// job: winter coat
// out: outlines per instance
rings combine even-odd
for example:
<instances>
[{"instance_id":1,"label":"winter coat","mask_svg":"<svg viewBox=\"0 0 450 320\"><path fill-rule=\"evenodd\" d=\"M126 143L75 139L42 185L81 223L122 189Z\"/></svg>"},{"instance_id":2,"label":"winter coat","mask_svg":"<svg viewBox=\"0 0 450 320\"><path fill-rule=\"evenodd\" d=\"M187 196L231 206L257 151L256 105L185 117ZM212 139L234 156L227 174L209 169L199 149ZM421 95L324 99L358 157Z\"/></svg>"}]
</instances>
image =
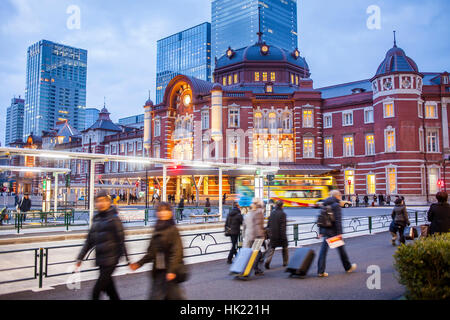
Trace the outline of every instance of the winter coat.
<instances>
[{"instance_id":1,"label":"winter coat","mask_svg":"<svg viewBox=\"0 0 450 320\"><path fill-rule=\"evenodd\" d=\"M402 205L395 205L394 209L393 207L392 215L391 215L393 220L396 225L404 227L408 225L410 225L410 223L408 215L406 208L406 206Z\"/></svg>"},{"instance_id":2,"label":"winter coat","mask_svg":"<svg viewBox=\"0 0 450 320\"><path fill-rule=\"evenodd\" d=\"M239 208L235 207L230 211L230 212L227 217L225 225L225 229L230 228L231 232L230 231L230 235L239 235L240 233L240 229L243 222L243 217Z\"/></svg>"},{"instance_id":3,"label":"winter coat","mask_svg":"<svg viewBox=\"0 0 450 320\"><path fill-rule=\"evenodd\" d=\"M178 230L175 224L161 230L155 230L153 234L146 255L136 263L141 266L147 263L153 262L153 277L155 277L157 270L165 270L166 273L176 273L183 264L183 257L184 257L182 241ZM157 260L159 259L164 259L161 261Z\"/></svg>"},{"instance_id":4,"label":"winter coat","mask_svg":"<svg viewBox=\"0 0 450 320\"><path fill-rule=\"evenodd\" d=\"M320 228L320 234L323 235L331 237L342 234L343 233L342 222L342 212L340 204L340 202L337 198L333 197L328 197L330 198L325 199L323 203L323 206L330 206L332 209L334 216L335 221L332 227L328 228Z\"/></svg>"},{"instance_id":5,"label":"winter coat","mask_svg":"<svg viewBox=\"0 0 450 320\"><path fill-rule=\"evenodd\" d=\"M445 203L436 203L431 205L428 214L428 221L431 222L430 227L430 234L439 233L445 233L450 232L450 206L447 202Z\"/></svg>"},{"instance_id":6,"label":"winter coat","mask_svg":"<svg viewBox=\"0 0 450 320\"><path fill-rule=\"evenodd\" d=\"M181 198L178 205L178 208L184 208L184 198Z\"/></svg>"},{"instance_id":7,"label":"winter coat","mask_svg":"<svg viewBox=\"0 0 450 320\"><path fill-rule=\"evenodd\" d=\"M96 265L98 266L109 267L117 265L121 256L124 254L128 262L128 257L125 242L125 236L123 226L121 220L119 219L117 209L112 206L109 209L103 212L98 212L94 217L92 226L89 231L88 236L82 249L78 257L79 262L83 259L89 251L89 250L95 247L96 255Z\"/></svg>"},{"instance_id":8,"label":"winter coat","mask_svg":"<svg viewBox=\"0 0 450 320\"><path fill-rule=\"evenodd\" d=\"M31 200L29 199L23 198L21 202L20 200L20 206L19 208L21 212L27 212L31 210L31 205L32 207Z\"/></svg>"},{"instance_id":9,"label":"winter coat","mask_svg":"<svg viewBox=\"0 0 450 320\"><path fill-rule=\"evenodd\" d=\"M258 238L265 239L264 222L264 212L262 208L256 208L255 210L251 210L247 215L244 221L245 227L245 240L246 244L245 247L250 247L252 242Z\"/></svg>"},{"instance_id":10,"label":"winter coat","mask_svg":"<svg viewBox=\"0 0 450 320\"><path fill-rule=\"evenodd\" d=\"M271 247L288 247L287 234L287 217L284 211L280 208L275 208L272 212L269 218L268 225L267 227L269 231L270 243Z\"/></svg>"}]
</instances>

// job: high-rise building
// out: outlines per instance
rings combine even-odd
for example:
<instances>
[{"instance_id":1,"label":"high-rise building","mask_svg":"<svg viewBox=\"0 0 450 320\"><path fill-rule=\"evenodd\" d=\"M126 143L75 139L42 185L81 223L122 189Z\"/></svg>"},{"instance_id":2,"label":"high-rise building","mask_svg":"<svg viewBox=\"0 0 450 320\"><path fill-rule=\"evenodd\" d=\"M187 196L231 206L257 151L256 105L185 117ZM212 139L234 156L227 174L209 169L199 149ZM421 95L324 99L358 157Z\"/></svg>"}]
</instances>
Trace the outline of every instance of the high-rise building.
<instances>
[{"instance_id":1,"label":"high-rise building","mask_svg":"<svg viewBox=\"0 0 450 320\"><path fill-rule=\"evenodd\" d=\"M24 108L25 100L20 98L20 95L19 98L14 98L11 100L11 104L7 109L6 121L5 132L5 146L8 146L8 144L23 139L24 119Z\"/></svg>"},{"instance_id":2,"label":"high-rise building","mask_svg":"<svg viewBox=\"0 0 450 320\"><path fill-rule=\"evenodd\" d=\"M145 126L144 125L144 114L139 114L137 115L131 116L124 118L119 119L119 124L124 126L135 127L137 128Z\"/></svg>"},{"instance_id":3,"label":"high-rise building","mask_svg":"<svg viewBox=\"0 0 450 320\"><path fill-rule=\"evenodd\" d=\"M157 42L157 68L156 91L156 103L158 104L162 102L165 89L171 79L179 74L183 74L207 81L211 81L211 24L207 22L162 39Z\"/></svg>"},{"instance_id":4,"label":"high-rise building","mask_svg":"<svg viewBox=\"0 0 450 320\"><path fill-rule=\"evenodd\" d=\"M85 122L84 129L87 129L93 125L97 120L99 116L100 110L96 108L86 108L85 111Z\"/></svg>"},{"instance_id":5,"label":"high-rise building","mask_svg":"<svg viewBox=\"0 0 450 320\"><path fill-rule=\"evenodd\" d=\"M297 20L297 0L212 0L212 59L219 58L224 54L228 48L237 49L251 45L258 41L258 32L261 27L262 36L262 40L273 45L293 52L298 47Z\"/></svg>"},{"instance_id":6,"label":"high-rise building","mask_svg":"<svg viewBox=\"0 0 450 320\"><path fill-rule=\"evenodd\" d=\"M86 89L87 67L87 51L59 44L45 40L42 40L28 47L24 121L24 137L32 134L41 135L43 130L47 131L55 127L57 122L68 120L71 125L79 130L83 130L85 125Z\"/></svg>"}]
</instances>

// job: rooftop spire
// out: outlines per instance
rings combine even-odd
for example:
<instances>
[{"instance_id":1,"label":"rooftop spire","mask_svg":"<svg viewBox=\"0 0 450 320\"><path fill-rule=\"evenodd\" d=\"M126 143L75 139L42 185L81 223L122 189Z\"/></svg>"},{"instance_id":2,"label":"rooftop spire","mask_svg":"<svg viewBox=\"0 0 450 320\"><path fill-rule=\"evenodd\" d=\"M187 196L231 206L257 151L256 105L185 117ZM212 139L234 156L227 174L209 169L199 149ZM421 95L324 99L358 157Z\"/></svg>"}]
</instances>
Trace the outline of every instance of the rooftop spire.
<instances>
[{"instance_id":1,"label":"rooftop spire","mask_svg":"<svg viewBox=\"0 0 450 320\"><path fill-rule=\"evenodd\" d=\"M261 27L261 6L259 2L258 3L258 34L257 32L258 38L258 43L262 43L262 37L263 33Z\"/></svg>"},{"instance_id":2,"label":"rooftop spire","mask_svg":"<svg viewBox=\"0 0 450 320\"><path fill-rule=\"evenodd\" d=\"M396 31L395 30L393 31L394 37L394 47L397 47L396 40Z\"/></svg>"}]
</instances>

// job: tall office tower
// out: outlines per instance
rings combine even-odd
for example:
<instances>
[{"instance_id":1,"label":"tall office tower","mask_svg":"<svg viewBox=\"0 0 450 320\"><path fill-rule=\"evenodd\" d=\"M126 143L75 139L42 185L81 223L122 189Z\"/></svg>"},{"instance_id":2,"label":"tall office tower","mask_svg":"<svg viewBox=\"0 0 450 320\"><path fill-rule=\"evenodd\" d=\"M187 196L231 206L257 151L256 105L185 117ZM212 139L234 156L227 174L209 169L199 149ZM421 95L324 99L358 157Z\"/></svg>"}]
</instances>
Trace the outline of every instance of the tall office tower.
<instances>
[{"instance_id":1,"label":"tall office tower","mask_svg":"<svg viewBox=\"0 0 450 320\"><path fill-rule=\"evenodd\" d=\"M5 132L5 146L8 146L8 144L23 139L24 115L24 108L25 100L20 98L20 95L19 98L14 98L11 100L11 104L7 109L6 121Z\"/></svg>"},{"instance_id":2,"label":"tall office tower","mask_svg":"<svg viewBox=\"0 0 450 320\"><path fill-rule=\"evenodd\" d=\"M157 42L157 68L156 91L156 104L162 103L165 89L172 78L179 74L190 76L207 81L211 81L211 24L207 22L162 39Z\"/></svg>"},{"instance_id":3,"label":"tall office tower","mask_svg":"<svg viewBox=\"0 0 450 320\"><path fill-rule=\"evenodd\" d=\"M93 125L97 120L99 116L100 110L96 108L86 108L85 111L85 122L84 129L87 129Z\"/></svg>"},{"instance_id":4,"label":"tall office tower","mask_svg":"<svg viewBox=\"0 0 450 320\"><path fill-rule=\"evenodd\" d=\"M121 125L126 126L139 128L144 126L144 114L139 114L137 115L131 116L119 119L118 123Z\"/></svg>"},{"instance_id":5,"label":"tall office tower","mask_svg":"<svg viewBox=\"0 0 450 320\"><path fill-rule=\"evenodd\" d=\"M298 47L297 20L297 0L212 0L212 59L219 58L224 55L229 46L234 49L237 49L251 45L258 41L258 33L260 26L263 33L262 40L273 45L293 52ZM261 7L259 15L259 7Z\"/></svg>"},{"instance_id":6,"label":"tall office tower","mask_svg":"<svg viewBox=\"0 0 450 320\"><path fill-rule=\"evenodd\" d=\"M47 131L55 127L56 122L68 120L71 125L80 131L84 129L85 123L87 60L87 51L55 43L46 40L42 40L28 47L25 103L24 126L24 137L32 133L40 136L43 130Z\"/></svg>"}]
</instances>

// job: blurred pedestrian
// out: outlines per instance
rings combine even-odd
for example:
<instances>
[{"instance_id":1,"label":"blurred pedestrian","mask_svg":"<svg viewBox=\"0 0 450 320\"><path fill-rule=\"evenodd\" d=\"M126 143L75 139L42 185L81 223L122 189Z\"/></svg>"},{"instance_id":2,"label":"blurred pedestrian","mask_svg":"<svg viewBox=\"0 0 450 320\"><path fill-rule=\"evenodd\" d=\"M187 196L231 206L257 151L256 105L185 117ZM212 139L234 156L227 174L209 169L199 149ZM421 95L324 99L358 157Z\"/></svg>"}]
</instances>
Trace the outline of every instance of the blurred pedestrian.
<instances>
[{"instance_id":1,"label":"blurred pedestrian","mask_svg":"<svg viewBox=\"0 0 450 320\"><path fill-rule=\"evenodd\" d=\"M360 199L358 195L356 195L356 201L355 199L356 205L356 207L359 207Z\"/></svg>"},{"instance_id":2,"label":"blurred pedestrian","mask_svg":"<svg viewBox=\"0 0 450 320\"><path fill-rule=\"evenodd\" d=\"M383 195L381 194L379 194L378 198L378 202L379 206L383 206L384 198L383 200Z\"/></svg>"},{"instance_id":3,"label":"blurred pedestrian","mask_svg":"<svg viewBox=\"0 0 450 320\"><path fill-rule=\"evenodd\" d=\"M450 232L450 206L448 202L448 194L441 191L436 194L436 198L438 202L431 205L427 215L428 221L431 222L430 227L430 235L437 233L445 233Z\"/></svg>"},{"instance_id":4,"label":"blurred pedestrian","mask_svg":"<svg viewBox=\"0 0 450 320\"><path fill-rule=\"evenodd\" d=\"M192 204L194 204L194 201L195 197L193 193L191 196Z\"/></svg>"},{"instance_id":5,"label":"blurred pedestrian","mask_svg":"<svg viewBox=\"0 0 450 320\"><path fill-rule=\"evenodd\" d=\"M204 211L207 215L208 214L211 212L211 204L209 198L206 198L205 207Z\"/></svg>"},{"instance_id":6,"label":"blurred pedestrian","mask_svg":"<svg viewBox=\"0 0 450 320\"><path fill-rule=\"evenodd\" d=\"M245 227L245 237L244 235L245 243L245 247L252 248L254 241L258 239L265 240L264 219L264 211L262 202L258 199L255 199L250 206L250 210L246 217L244 221ZM262 261L261 256L255 263L255 275L261 275L264 273L260 266Z\"/></svg>"},{"instance_id":7,"label":"blurred pedestrian","mask_svg":"<svg viewBox=\"0 0 450 320\"><path fill-rule=\"evenodd\" d=\"M242 223L243 225L243 217L241 211L237 202L233 202L233 206L228 215L226 220L225 227L225 235L230 237L231 239L232 246L229 253L227 261L228 264L231 264L233 259L237 252L238 241Z\"/></svg>"},{"instance_id":8,"label":"blurred pedestrian","mask_svg":"<svg viewBox=\"0 0 450 320\"><path fill-rule=\"evenodd\" d=\"M154 230L146 255L137 262L130 265L131 270L135 271L147 263L153 262L152 277L152 287L150 297L151 300L184 300L184 294L178 283L185 281L187 276L187 271L184 265L183 259L184 257L182 241L174 220L172 206L168 203L162 202L157 206L156 213L158 218Z\"/></svg>"},{"instance_id":9,"label":"blurred pedestrian","mask_svg":"<svg viewBox=\"0 0 450 320\"><path fill-rule=\"evenodd\" d=\"M265 269L270 269L270 265L276 248L281 246L282 250L283 262L283 266L287 266L289 258L288 251L287 228L287 218L286 214L283 209L283 202L279 200L276 204L275 208L270 215L267 228L268 232L268 236L270 240L269 247L265 264Z\"/></svg>"},{"instance_id":10,"label":"blurred pedestrian","mask_svg":"<svg viewBox=\"0 0 450 320\"><path fill-rule=\"evenodd\" d=\"M390 205L391 199L390 195L387 195L386 198L386 202L389 207Z\"/></svg>"},{"instance_id":11,"label":"blurred pedestrian","mask_svg":"<svg viewBox=\"0 0 450 320\"><path fill-rule=\"evenodd\" d=\"M397 231L400 237L399 238L400 243L404 244L405 242L404 231L405 227L410 225L408 214L406 208L403 204L401 199L396 199L394 203L395 204L391 215L394 225L392 229L390 230L392 237L391 241L393 246L397 245L396 244L397 236Z\"/></svg>"},{"instance_id":12,"label":"blurred pedestrian","mask_svg":"<svg viewBox=\"0 0 450 320\"><path fill-rule=\"evenodd\" d=\"M265 212L266 217L270 217L271 214L275 207L275 203L273 199L270 199L267 204L266 207L266 214Z\"/></svg>"},{"instance_id":13,"label":"blurred pedestrian","mask_svg":"<svg viewBox=\"0 0 450 320\"><path fill-rule=\"evenodd\" d=\"M377 198L376 194L374 194L373 199L372 206L375 206L377 202Z\"/></svg>"},{"instance_id":14,"label":"blurred pedestrian","mask_svg":"<svg viewBox=\"0 0 450 320\"><path fill-rule=\"evenodd\" d=\"M31 200L28 193L25 193L21 201L20 200L19 209L20 213L23 214L23 220L25 221L27 216L26 213L30 211L32 206Z\"/></svg>"},{"instance_id":15,"label":"blurred pedestrian","mask_svg":"<svg viewBox=\"0 0 450 320\"><path fill-rule=\"evenodd\" d=\"M182 195L178 204L178 210L177 208L179 216L179 217L182 222L183 218L184 204L184 196Z\"/></svg>"},{"instance_id":16,"label":"blurred pedestrian","mask_svg":"<svg viewBox=\"0 0 450 320\"><path fill-rule=\"evenodd\" d=\"M343 232L342 225L342 213L340 205L341 198L342 199L340 191L336 190L331 190L329 198L325 199L323 206L330 206L333 213L334 218L334 222L331 227L327 228L321 227L319 231L320 237L324 238L319 255L318 266L318 277L328 277L328 273L325 272L326 266L326 258L329 246L326 240L339 235L342 236ZM344 268L347 273L351 273L357 268L357 264L351 264L345 249L344 245L337 248Z\"/></svg>"},{"instance_id":17,"label":"blurred pedestrian","mask_svg":"<svg viewBox=\"0 0 450 320\"><path fill-rule=\"evenodd\" d=\"M100 275L94 287L92 295L92 300L98 300L102 291L109 296L111 300L119 300L120 298L117 292L112 276L119 262L120 258L124 255L128 263L128 257L126 248L124 231L122 223L118 216L117 209L111 205L111 199L105 191L100 191L95 198L95 205L97 212L93 218L93 223L83 247L78 256L76 266L78 269L80 267L84 258L91 248L95 248L96 265L100 268Z\"/></svg>"},{"instance_id":18,"label":"blurred pedestrian","mask_svg":"<svg viewBox=\"0 0 450 320\"><path fill-rule=\"evenodd\" d=\"M369 203L369 199L368 195L365 195L364 198L364 202L366 207L368 207Z\"/></svg>"},{"instance_id":19,"label":"blurred pedestrian","mask_svg":"<svg viewBox=\"0 0 450 320\"><path fill-rule=\"evenodd\" d=\"M225 205L227 197L227 195L228 194L224 193L222 199L222 204Z\"/></svg>"}]
</instances>

